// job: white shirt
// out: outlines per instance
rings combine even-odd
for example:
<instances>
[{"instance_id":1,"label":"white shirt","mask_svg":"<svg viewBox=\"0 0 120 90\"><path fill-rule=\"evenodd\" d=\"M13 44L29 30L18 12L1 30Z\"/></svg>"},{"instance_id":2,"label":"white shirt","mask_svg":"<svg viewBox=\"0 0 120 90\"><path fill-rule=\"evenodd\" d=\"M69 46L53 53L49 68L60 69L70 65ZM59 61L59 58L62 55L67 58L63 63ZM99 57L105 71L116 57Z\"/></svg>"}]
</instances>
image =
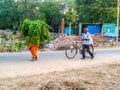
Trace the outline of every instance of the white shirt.
<instances>
[{"instance_id":1,"label":"white shirt","mask_svg":"<svg viewBox=\"0 0 120 90\"><path fill-rule=\"evenodd\" d=\"M90 37L90 44L94 45L93 44L93 39L94 38Z\"/></svg>"},{"instance_id":2,"label":"white shirt","mask_svg":"<svg viewBox=\"0 0 120 90\"><path fill-rule=\"evenodd\" d=\"M89 32L85 33L84 33L83 37L81 38L86 39L88 40L83 40L83 44L86 45L90 45L91 43L90 37L91 39L91 37Z\"/></svg>"}]
</instances>

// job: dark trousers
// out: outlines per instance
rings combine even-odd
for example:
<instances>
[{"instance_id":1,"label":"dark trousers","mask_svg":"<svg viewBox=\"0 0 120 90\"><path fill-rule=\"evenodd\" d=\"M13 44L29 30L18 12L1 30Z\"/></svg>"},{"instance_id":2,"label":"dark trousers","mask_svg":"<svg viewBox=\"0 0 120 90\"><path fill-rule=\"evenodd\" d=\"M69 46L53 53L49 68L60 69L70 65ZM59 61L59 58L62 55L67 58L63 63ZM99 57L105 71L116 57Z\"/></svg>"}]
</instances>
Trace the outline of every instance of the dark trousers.
<instances>
[{"instance_id":1,"label":"dark trousers","mask_svg":"<svg viewBox=\"0 0 120 90\"><path fill-rule=\"evenodd\" d=\"M85 49L86 49L88 53L89 53L92 58L93 56L93 54L90 50L90 45L83 45L82 52L82 58L85 58Z\"/></svg>"}]
</instances>

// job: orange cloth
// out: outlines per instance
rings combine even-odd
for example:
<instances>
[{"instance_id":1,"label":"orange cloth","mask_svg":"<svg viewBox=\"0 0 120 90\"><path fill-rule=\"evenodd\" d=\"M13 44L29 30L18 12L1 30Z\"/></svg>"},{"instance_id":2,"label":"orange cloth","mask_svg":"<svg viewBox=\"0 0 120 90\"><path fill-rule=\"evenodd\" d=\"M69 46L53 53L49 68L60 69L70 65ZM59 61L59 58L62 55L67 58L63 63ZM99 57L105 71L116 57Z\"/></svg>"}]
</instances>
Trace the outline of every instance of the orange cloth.
<instances>
[{"instance_id":1,"label":"orange cloth","mask_svg":"<svg viewBox=\"0 0 120 90\"><path fill-rule=\"evenodd\" d=\"M38 52L39 46L38 44L34 44L30 43L28 47L28 50L30 50L33 57L34 56L38 56Z\"/></svg>"}]
</instances>

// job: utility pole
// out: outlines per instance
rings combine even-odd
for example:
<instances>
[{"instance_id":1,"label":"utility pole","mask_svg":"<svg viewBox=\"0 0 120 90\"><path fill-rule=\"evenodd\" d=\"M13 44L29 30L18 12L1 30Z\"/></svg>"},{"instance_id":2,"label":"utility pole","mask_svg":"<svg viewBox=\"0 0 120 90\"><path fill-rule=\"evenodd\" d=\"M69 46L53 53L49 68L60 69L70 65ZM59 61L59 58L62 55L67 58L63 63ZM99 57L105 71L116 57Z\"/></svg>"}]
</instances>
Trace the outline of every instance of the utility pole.
<instances>
[{"instance_id":1,"label":"utility pole","mask_svg":"<svg viewBox=\"0 0 120 90\"><path fill-rule=\"evenodd\" d=\"M118 0L117 5L117 27L116 34L117 32L116 39L116 43L118 46L118 42L119 32L119 9L120 1Z\"/></svg>"}]
</instances>

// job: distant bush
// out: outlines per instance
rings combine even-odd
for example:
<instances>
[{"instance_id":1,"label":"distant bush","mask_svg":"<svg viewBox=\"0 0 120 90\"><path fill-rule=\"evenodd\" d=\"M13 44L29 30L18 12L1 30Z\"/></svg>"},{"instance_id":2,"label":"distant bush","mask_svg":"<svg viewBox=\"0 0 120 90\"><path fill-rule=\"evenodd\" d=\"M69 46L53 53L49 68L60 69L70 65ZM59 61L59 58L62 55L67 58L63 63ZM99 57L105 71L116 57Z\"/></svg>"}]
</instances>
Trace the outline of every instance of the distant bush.
<instances>
[{"instance_id":1,"label":"distant bush","mask_svg":"<svg viewBox=\"0 0 120 90\"><path fill-rule=\"evenodd\" d=\"M22 51L22 49L24 46L24 42L22 41L20 41L15 38L11 36L6 35L8 34L2 33L0 35L0 52L15 52Z\"/></svg>"}]
</instances>

